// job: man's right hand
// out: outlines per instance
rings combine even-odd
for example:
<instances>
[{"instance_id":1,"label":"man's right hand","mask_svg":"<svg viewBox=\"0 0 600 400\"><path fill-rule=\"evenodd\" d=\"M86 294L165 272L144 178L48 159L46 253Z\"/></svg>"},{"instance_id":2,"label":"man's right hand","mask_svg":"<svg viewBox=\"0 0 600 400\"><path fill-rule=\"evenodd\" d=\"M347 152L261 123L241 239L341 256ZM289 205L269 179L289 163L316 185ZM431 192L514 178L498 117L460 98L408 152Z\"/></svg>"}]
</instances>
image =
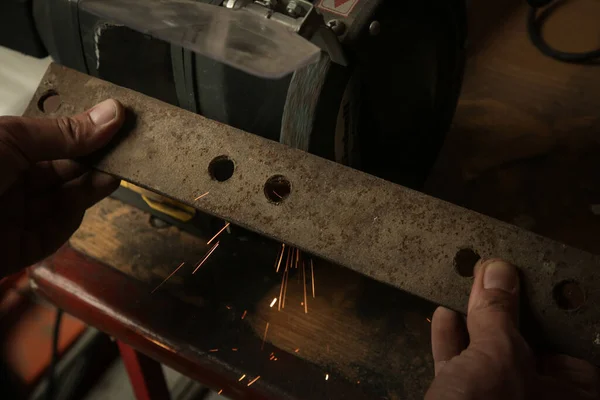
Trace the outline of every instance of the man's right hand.
<instances>
[{"instance_id":1,"label":"man's right hand","mask_svg":"<svg viewBox=\"0 0 600 400\"><path fill-rule=\"evenodd\" d=\"M519 281L516 268L503 261L494 259L478 263L475 269L474 282L469 301L466 323L461 315L442 307L437 309L432 320L432 347L436 375L426 395L426 400L441 399L455 400L478 399L494 400L499 399L579 399L600 400L600 375L597 368L582 360L560 355L536 359L518 329Z\"/></svg>"}]
</instances>

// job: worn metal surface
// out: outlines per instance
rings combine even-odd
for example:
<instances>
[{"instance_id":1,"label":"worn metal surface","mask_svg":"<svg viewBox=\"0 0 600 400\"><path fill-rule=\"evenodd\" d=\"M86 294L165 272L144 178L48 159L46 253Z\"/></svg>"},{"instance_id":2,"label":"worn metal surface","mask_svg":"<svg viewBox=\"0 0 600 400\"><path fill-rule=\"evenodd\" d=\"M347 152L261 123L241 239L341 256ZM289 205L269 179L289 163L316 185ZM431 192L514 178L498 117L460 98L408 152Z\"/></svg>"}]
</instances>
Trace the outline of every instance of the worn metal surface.
<instances>
[{"instance_id":1,"label":"worn metal surface","mask_svg":"<svg viewBox=\"0 0 600 400\"><path fill-rule=\"evenodd\" d=\"M229 127L136 93L56 65L51 65L26 113L30 116L43 116L37 105L39 99L50 90L57 91L63 102L56 114L67 115L81 111L108 97L116 98L135 113L135 121L96 165L99 169L168 195L204 211L347 267L368 276L432 301L465 312L471 281L454 272L453 259L459 250L468 248L485 257L501 257L520 267L523 275L523 288L529 301L528 323L537 326L535 340L545 342L556 350L600 364L600 257L578 250L475 213L346 167ZM557 306L554 290L563 281L574 281L584 292L583 304L575 310L567 311ZM273 175L284 175L291 183L291 194L279 204L272 203L265 197L264 184ZM224 182L213 180L208 172L208 164L224 154L235 162L234 176ZM211 193L195 203L193 199L207 190Z\"/></svg>"}]
</instances>

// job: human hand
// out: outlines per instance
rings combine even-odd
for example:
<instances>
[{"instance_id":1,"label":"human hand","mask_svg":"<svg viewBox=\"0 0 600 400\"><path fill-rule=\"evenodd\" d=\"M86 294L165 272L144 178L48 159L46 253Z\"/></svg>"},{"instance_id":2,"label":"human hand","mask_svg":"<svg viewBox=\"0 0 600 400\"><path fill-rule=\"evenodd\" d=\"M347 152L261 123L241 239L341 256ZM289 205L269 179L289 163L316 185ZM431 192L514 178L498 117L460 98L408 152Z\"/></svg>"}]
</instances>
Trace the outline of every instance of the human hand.
<instances>
[{"instance_id":1,"label":"human hand","mask_svg":"<svg viewBox=\"0 0 600 400\"><path fill-rule=\"evenodd\" d=\"M475 269L474 281L469 301L466 325L462 316L443 307L437 308L432 320L432 348L436 375L426 395L426 400L441 399L459 400L474 399L600 399L600 376L597 368L587 362L567 356L553 356L536 359L518 330L519 280L516 268L498 259L478 263Z\"/></svg>"},{"instance_id":2,"label":"human hand","mask_svg":"<svg viewBox=\"0 0 600 400\"><path fill-rule=\"evenodd\" d=\"M38 261L57 250L79 226L86 209L111 193L118 187L119 181L113 177L96 171L90 171L72 159L87 155L107 144L122 125L125 115L122 105L114 100L106 100L87 111L73 117L62 117L54 119L39 119L16 117L0 117L0 252L2 259L0 266L0 278Z\"/></svg>"}]
</instances>

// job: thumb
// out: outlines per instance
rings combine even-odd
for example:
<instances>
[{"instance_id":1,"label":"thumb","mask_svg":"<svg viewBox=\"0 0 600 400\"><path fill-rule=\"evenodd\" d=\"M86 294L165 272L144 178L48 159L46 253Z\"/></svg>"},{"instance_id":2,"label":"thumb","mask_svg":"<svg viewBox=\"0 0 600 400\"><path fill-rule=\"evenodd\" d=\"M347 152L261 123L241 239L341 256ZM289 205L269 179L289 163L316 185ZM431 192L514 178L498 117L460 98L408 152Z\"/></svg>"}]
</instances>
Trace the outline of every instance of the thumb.
<instances>
[{"instance_id":1,"label":"thumb","mask_svg":"<svg viewBox=\"0 0 600 400\"><path fill-rule=\"evenodd\" d=\"M519 280L517 268L501 260L491 259L476 265L474 282L469 301L467 319L467 323L471 344L475 345L499 339L505 339L513 337L518 333L517 323L518 319L519 297Z\"/></svg>"},{"instance_id":2,"label":"thumb","mask_svg":"<svg viewBox=\"0 0 600 400\"><path fill-rule=\"evenodd\" d=\"M113 99L109 99L102 102L85 112L71 117L61 117L53 119L43 119L10 117L0 118L0 156L7 157L21 170L26 168L30 165L40 161L60 159L71 159L86 155L98 149L107 144L123 123L125 115L124 109L120 103Z\"/></svg>"}]
</instances>

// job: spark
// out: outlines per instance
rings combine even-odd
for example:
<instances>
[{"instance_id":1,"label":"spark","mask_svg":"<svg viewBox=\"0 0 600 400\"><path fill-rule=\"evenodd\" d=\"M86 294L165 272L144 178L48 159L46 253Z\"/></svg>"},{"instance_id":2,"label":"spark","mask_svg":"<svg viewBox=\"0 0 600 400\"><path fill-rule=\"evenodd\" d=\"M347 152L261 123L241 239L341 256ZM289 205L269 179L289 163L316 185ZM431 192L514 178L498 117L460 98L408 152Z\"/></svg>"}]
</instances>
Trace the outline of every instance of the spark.
<instances>
[{"instance_id":1,"label":"spark","mask_svg":"<svg viewBox=\"0 0 600 400\"><path fill-rule=\"evenodd\" d=\"M237 380L241 382L246 376L246 374L244 374Z\"/></svg>"},{"instance_id":2,"label":"spark","mask_svg":"<svg viewBox=\"0 0 600 400\"><path fill-rule=\"evenodd\" d=\"M297 353L300 351L300 348L298 348L294 350L296 354Z\"/></svg>"},{"instance_id":3,"label":"spark","mask_svg":"<svg viewBox=\"0 0 600 400\"><path fill-rule=\"evenodd\" d=\"M311 275L312 291L312 295L314 299L315 297L315 287L314 274L314 270L313 261L311 257Z\"/></svg>"},{"instance_id":4,"label":"spark","mask_svg":"<svg viewBox=\"0 0 600 400\"><path fill-rule=\"evenodd\" d=\"M232 307L228 305L226 305L226 308L229 310L231 310Z\"/></svg>"},{"instance_id":5,"label":"spark","mask_svg":"<svg viewBox=\"0 0 600 400\"><path fill-rule=\"evenodd\" d=\"M207 245L211 245L209 244L214 241L222 232L230 226L230 222L227 222L224 226L224 227L219 230L207 243Z\"/></svg>"},{"instance_id":6,"label":"spark","mask_svg":"<svg viewBox=\"0 0 600 400\"><path fill-rule=\"evenodd\" d=\"M282 244L282 246L278 260L276 268L276 273L278 273L280 268L282 259L285 252L285 244Z\"/></svg>"},{"instance_id":7,"label":"spark","mask_svg":"<svg viewBox=\"0 0 600 400\"><path fill-rule=\"evenodd\" d=\"M286 307L285 306L285 302L287 293L287 291L289 280L289 272L290 270L286 268L286 270L284 274L285 280L284 288L283 299L282 308ZM290 267L291 269L291 264Z\"/></svg>"},{"instance_id":8,"label":"spark","mask_svg":"<svg viewBox=\"0 0 600 400\"><path fill-rule=\"evenodd\" d=\"M181 268L182 268L185 263L186 262L182 262L177 268L154 289L152 290L151 294L152 294L159 288L168 280Z\"/></svg>"},{"instance_id":9,"label":"spark","mask_svg":"<svg viewBox=\"0 0 600 400\"><path fill-rule=\"evenodd\" d=\"M231 350L235 352L239 351L238 350L238 348L232 348Z\"/></svg>"},{"instance_id":10,"label":"spark","mask_svg":"<svg viewBox=\"0 0 600 400\"><path fill-rule=\"evenodd\" d=\"M220 389L218 393L216 394L220 395L221 395L221 394L223 391L223 389Z\"/></svg>"},{"instance_id":11,"label":"spark","mask_svg":"<svg viewBox=\"0 0 600 400\"><path fill-rule=\"evenodd\" d=\"M359 381L358 379L357 384L360 384L360 380Z\"/></svg>"},{"instance_id":12,"label":"spark","mask_svg":"<svg viewBox=\"0 0 600 400\"><path fill-rule=\"evenodd\" d=\"M432 322L431 319L427 318L426 319L430 324Z\"/></svg>"},{"instance_id":13,"label":"spark","mask_svg":"<svg viewBox=\"0 0 600 400\"><path fill-rule=\"evenodd\" d=\"M304 300L304 304L305 314L307 314L308 313L307 300L306 281L305 266L305 265L304 261L302 261L302 268L303 278Z\"/></svg>"},{"instance_id":14,"label":"spark","mask_svg":"<svg viewBox=\"0 0 600 400\"><path fill-rule=\"evenodd\" d=\"M269 326L269 322L267 322L266 325L265 330L261 347L261 350L263 350L266 339Z\"/></svg>"},{"instance_id":15,"label":"spark","mask_svg":"<svg viewBox=\"0 0 600 400\"><path fill-rule=\"evenodd\" d=\"M281 199L282 199L284 198L280 195L274 190L273 189L273 194L274 194Z\"/></svg>"},{"instance_id":16,"label":"spark","mask_svg":"<svg viewBox=\"0 0 600 400\"><path fill-rule=\"evenodd\" d=\"M289 248L288 251L286 259L286 269L288 268L288 264L290 263L291 254L293 253L293 248Z\"/></svg>"},{"instance_id":17,"label":"spark","mask_svg":"<svg viewBox=\"0 0 600 400\"><path fill-rule=\"evenodd\" d=\"M329 374L327 373L326 373L325 378L326 382L329 378Z\"/></svg>"},{"instance_id":18,"label":"spark","mask_svg":"<svg viewBox=\"0 0 600 400\"><path fill-rule=\"evenodd\" d=\"M256 378L249 382L247 386L251 386L254 383L259 379L260 379L260 376L257 376Z\"/></svg>"},{"instance_id":19,"label":"spark","mask_svg":"<svg viewBox=\"0 0 600 400\"><path fill-rule=\"evenodd\" d=\"M247 310L244 310L244 311L241 317L242 320L245 318L247 314Z\"/></svg>"},{"instance_id":20,"label":"spark","mask_svg":"<svg viewBox=\"0 0 600 400\"><path fill-rule=\"evenodd\" d=\"M207 192L195 198L194 201L197 201L202 198L209 194L209 192Z\"/></svg>"},{"instance_id":21,"label":"spark","mask_svg":"<svg viewBox=\"0 0 600 400\"><path fill-rule=\"evenodd\" d=\"M197 271L206 261L214 251L219 246L220 242L217 242L205 256L195 269L192 274L195 274Z\"/></svg>"},{"instance_id":22,"label":"spark","mask_svg":"<svg viewBox=\"0 0 600 400\"><path fill-rule=\"evenodd\" d=\"M296 248L296 259L295 268L298 269L298 265L300 256L300 252L299 249Z\"/></svg>"},{"instance_id":23,"label":"spark","mask_svg":"<svg viewBox=\"0 0 600 400\"><path fill-rule=\"evenodd\" d=\"M274 306L278 299L276 298L278 297L275 297L270 304L270 308L272 308Z\"/></svg>"},{"instance_id":24,"label":"spark","mask_svg":"<svg viewBox=\"0 0 600 400\"><path fill-rule=\"evenodd\" d=\"M278 310L279 311L281 310L282 302L283 288L284 290L285 275L287 270L287 266L286 264L286 268L283 274L282 275L282 282L281 284L279 297Z\"/></svg>"},{"instance_id":25,"label":"spark","mask_svg":"<svg viewBox=\"0 0 600 400\"><path fill-rule=\"evenodd\" d=\"M217 352L220 350L218 349L210 349L209 352Z\"/></svg>"}]
</instances>

